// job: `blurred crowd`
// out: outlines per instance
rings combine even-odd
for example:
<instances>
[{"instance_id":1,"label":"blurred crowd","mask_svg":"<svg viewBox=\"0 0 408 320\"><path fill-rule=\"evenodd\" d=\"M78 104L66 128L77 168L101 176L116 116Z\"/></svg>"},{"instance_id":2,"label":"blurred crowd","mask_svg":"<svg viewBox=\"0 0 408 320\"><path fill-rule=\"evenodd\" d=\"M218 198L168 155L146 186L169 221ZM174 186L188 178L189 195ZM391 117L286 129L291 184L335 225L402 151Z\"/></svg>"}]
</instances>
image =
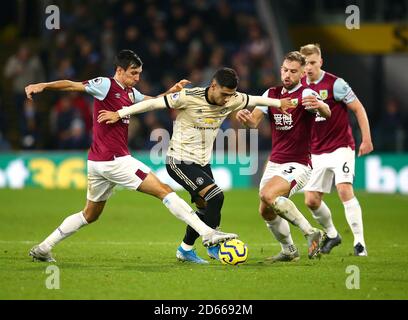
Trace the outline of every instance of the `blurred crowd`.
<instances>
[{"instance_id":1,"label":"blurred crowd","mask_svg":"<svg viewBox=\"0 0 408 320\"><path fill-rule=\"evenodd\" d=\"M188 78L194 86L207 86L216 70L223 65L234 68L240 76L239 91L260 95L268 88L279 83L276 77L279 68L273 64L271 42L262 27L256 14L255 1L249 0L228 1L224 0L198 0L184 1L178 0L154 1L91 0L83 1L56 0L52 3L60 7L60 30L48 30L41 24L37 36L19 42L17 48L6 57L2 72L3 79L0 83L0 150L17 149L40 150L67 150L86 149L90 146L92 131L92 97L85 94L47 92L32 101L25 98L24 87L30 83L66 79L82 81L101 76L112 76L114 72L112 63L115 55L120 49L132 49L139 55L144 63L141 80L136 87L142 93L154 96L165 91L181 78ZM398 101L391 98L386 107L386 115L373 127L373 135L378 138L377 150L391 151L407 149L405 134L406 122L399 109ZM153 129L164 128L171 134L175 114L164 110L133 117L129 129L129 144L131 149L141 150L150 148L159 137L150 137L151 133L158 134ZM264 123L259 129L259 148L266 150L270 149L270 127ZM223 124L223 129L241 127L232 117ZM389 143L391 137L395 137L395 146Z\"/></svg>"},{"instance_id":2,"label":"blurred crowd","mask_svg":"<svg viewBox=\"0 0 408 320\"><path fill-rule=\"evenodd\" d=\"M4 149L11 146L7 141L8 129L5 125L9 120L18 125L19 141L16 147L20 149L84 149L90 146L92 115L91 117L92 100L88 95L47 93L33 102L25 99L24 88L28 83L66 79L81 81L100 76L112 76L114 72L112 62L117 51L125 48L134 50L144 62L141 80L136 87L142 93L154 96L166 91L169 87L182 78L188 78L194 86L207 86L218 67L227 66L236 69L240 77L239 90L252 94L262 94L265 89L276 84L274 65L271 58L271 44L258 21L253 0L229 1L209 1L205 0L183 1L104 1L92 0L84 2L55 1L60 8L61 20L61 30L48 30L43 28L35 45L22 42L16 52L7 59L3 73L10 85L12 96L10 100L15 107L12 119L0 119L1 130L0 147ZM166 110L134 117L129 132L129 144L132 149L147 149L151 147L150 133L156 128L164 128L171 132L174 115ZM234 121L227 121L224 128L238 126Z\"/></svg>"}]
</instances>

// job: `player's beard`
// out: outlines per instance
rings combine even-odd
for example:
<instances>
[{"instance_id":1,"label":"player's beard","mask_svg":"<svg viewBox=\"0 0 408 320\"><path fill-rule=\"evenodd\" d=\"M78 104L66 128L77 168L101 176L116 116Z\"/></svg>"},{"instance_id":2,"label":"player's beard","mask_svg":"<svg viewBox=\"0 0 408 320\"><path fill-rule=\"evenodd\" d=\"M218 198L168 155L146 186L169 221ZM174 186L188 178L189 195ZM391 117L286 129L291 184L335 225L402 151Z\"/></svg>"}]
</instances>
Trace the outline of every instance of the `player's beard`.
<instances>
[{"instance_id":1,"label":"player's beard","mask_svg":"<svg viewBox=\"0 0 408 320\"><path fill-rule=\"evenodd\" d=\"M292 90L298 83L291 82L289 85L286 85L284 81L283 83L283 87L288 91Z\"/></svg>"}]
</instances>

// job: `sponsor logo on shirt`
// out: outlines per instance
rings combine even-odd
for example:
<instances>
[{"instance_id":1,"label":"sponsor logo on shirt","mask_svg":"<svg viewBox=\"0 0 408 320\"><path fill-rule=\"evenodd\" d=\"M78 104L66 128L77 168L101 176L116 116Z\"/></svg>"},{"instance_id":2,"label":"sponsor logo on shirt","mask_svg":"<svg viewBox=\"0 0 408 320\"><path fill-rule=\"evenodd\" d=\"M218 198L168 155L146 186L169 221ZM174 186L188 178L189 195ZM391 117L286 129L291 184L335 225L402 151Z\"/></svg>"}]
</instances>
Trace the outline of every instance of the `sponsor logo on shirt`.
<instances>
[{"instance_id":1,"label":"sponsor logo on shirt","mask_svg":"<svg viewBox=\"0 0 408 320\"><path fill-rule=\"evenodd\" d=\"M319 113L316 113L315 123L316 122L326 121L326 118L322 117Z\"/></svg>"},{"instance_id":2,"label":"sponsor logo on shirt","mask_svg":"<svg viewBox=\"0 0 408 320\"><path fill-rule=\"evenodd\" d=\"M274 118L275 126L276 126L276 130L289 130L293 128L293 125L292 114L287 115L285 114L273 114Z\"/></svg>"}]
</instances>

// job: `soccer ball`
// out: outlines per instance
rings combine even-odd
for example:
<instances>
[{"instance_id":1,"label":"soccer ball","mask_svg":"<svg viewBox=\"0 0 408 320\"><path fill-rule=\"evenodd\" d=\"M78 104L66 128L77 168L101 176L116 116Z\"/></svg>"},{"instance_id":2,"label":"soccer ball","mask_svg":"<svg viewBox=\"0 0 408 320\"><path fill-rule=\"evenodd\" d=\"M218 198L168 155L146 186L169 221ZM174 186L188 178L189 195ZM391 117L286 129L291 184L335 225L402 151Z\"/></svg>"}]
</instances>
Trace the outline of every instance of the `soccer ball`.
<instances>
[{"instance_id":1,"label":"soccer ball","mask_svg":"<svg viewBox=\"0 0 408 320\"><path fill-rule=\"evenodd\" d=\"M247 259L248 255L248 249L245 243L240 240L236 239L232 239L225 242L221 243L220 248L218 253L219 259L223 265L224 264L235 265L244 263Z\"/></svg>"}]
</instances>

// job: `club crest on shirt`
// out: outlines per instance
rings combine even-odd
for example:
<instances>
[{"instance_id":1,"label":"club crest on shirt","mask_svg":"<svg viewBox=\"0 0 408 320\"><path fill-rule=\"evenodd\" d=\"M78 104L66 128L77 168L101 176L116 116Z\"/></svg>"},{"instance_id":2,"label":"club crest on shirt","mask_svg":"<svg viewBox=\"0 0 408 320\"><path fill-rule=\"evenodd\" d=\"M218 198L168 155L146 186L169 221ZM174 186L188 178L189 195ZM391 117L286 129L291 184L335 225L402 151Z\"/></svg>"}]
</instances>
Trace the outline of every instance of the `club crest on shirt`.
<instances>
[{"instance_id":1,"label":"club crest on shirt","mask_svg":"<svg viewBox=\"0 0 408 320\"><path fill-rule=\"evenodd\" d=\"M328 90L319 90L319 94L322 99L323 100L327 99L328 95Z\"/></svg>"},{"instance_id":2,"label":"club crest on shirt","mask_svg":"<svg viewBox=\"0 0 408 320\"><path fill-rule=\"evenodd\" d=\"M296 108L298 105L298 98L294 98L296 99L291 99L292 106L293 104Z\"/></svg>"},{"instance_id":3,"label":"club crest on shirt","mask_svg":"<svg viewBox=\"0 0 408 320\"><path fill-rule=\"evenodd\" d=\"M133 92L130 92L129 91L128 96L132 103L135 103L135 98Z\"/></svg>"},{"instance_id":4,"label":"club crest on shirt","mask_svg":"<svg viewBox=\"0 0 408 320\"><path fill-rule=\"evenodd\" d=\"M204 183L204 179L202 177L198 177L196 180L197 185L199 185L199 186L203 184Z\"/></svg>"},{"instance_id":5,"label":"club crest on shirt","mask_svg":"<svg viewBox=\"0 0 408 320\"><path fill-rule=\"evenodd\" d=\"M121 97L120 93L115 93L115 98L120 99Z\"/></svg>"}]
</instances>

